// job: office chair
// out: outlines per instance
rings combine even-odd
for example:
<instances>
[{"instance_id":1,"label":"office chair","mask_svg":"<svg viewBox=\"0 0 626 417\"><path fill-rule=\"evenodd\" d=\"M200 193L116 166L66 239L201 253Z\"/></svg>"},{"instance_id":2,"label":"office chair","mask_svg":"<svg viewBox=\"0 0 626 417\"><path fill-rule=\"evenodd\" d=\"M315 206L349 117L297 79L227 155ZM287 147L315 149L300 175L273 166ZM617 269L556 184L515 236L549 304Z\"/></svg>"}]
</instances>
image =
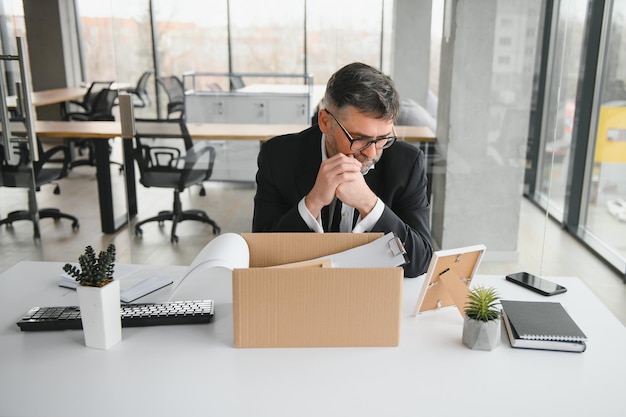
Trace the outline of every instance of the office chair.
<instances>
[{"instance_id":1,"label":"office chair","mask_svg":"<svg viewBox=\"0 0 626 417\"><path fill-rule=\"evenodd\" d=\"M161 227L166 220L172 221L170 239L172 243L178 242L176 231L178 223L187 220L194 220L209 224L213 227L213 234L219 234L222 229L202 210L183 210L180 198L180 193L192 185L200 185L211 178L215 157L215 149L211 146L194 146L193 142L183 119L167 120L137 119L136 124L135 144L133 152L140 172L140 183L146 187L170 188L174 190L174 196L173 207L171 211L160 211L158 215L139 222L135 227L135 234L141 237L143 233L141 226L149 222L157 221Z\"/></svg>"},{"instance_id":2,"label":"office chair","mask_svg":"<svg viewBox=\"0 0 626 417\"><path fill-rule=\"evenodd\" d=\"M133 106L142 108L150 105L151 101L149 95L147 91L147 84L150 77L154 72L150 70L144 72L139 79L136 86L132 88L122 90L133 95Z\"/></svg>"},{"instance_id":3,"label":"office chair","mask_svg":"<svg viewBox=\"0 0 626 417\"><path fill-rule=\"evenodd\" d=\"M71 104L77 105L82 112L86 113L90 112L95 99L97 95L101 90L110 88L114 81L93 81L89 86L84 96L79 100L72 100L68 102ZM67 120L67 114L72 112L67 111L67 105L64 111L65 113L63 118Z\"/></svg>"},{"instance_id":4,"label":"office chair","mask_svg":"<svg viewBox=\"0 0 626 417\"><path fill-rule=\"evenodd\" d=\"M116 103L118 95L118 91L105 88L97 93L90 106L90 110L86 112L75 112L66 114L66 120L73 121L114 121L113 109ZM86 138L80 139L67 139L66 143L70 148L71 161L70 165L70 169L81 165L95 166L95 149L93 143L93 139ZM77 148L79 155L83 155L86 149L88 153L87 159L76 159L74 153ZM119 163L113 162L117 164L121 166Z\"/></svg>"},{"instance_id":5,"label":"office chair","mask_svg":"<svg viewBox=\"0 0 626 417\"><path fill-rule=\"evenodd\" d=\"M235 75L231 74L229 77L230 83L230 90L233 91L238 90L246 86L243 80L243 77L239 75Z\"/></svg>"},{"instance_id":6,"label":"office chair","mask_svg":"<svg viewBox=\"0 0 626 417\"><path fill-rule=\"evenodd\" d=\"M180 113L180 118L184 118L184 87L182 82L177 76L166 76L164 77L158 77L157 80L158 84L162 86L168 96L167 113L167 118L169 119L171 114L176 113Z\"/></svg>"},{"instance_id":7,"label":"office chair","mask_svg":"<svg viewBox=\"0 0 626 417\"><path fill-rule=\"evenodd\" d=\"M17 156L18 162L13 164L3 159L0 162L0 186L24 188L28 188L28 210L19 210L8 213L7 217L0 220L0 225L6 225L7 228L11 228L13 222L21 220L29 220L33 222L34 239L40 238L39 220L45 218L53 218L56 222L63 218L71 220L73 231L77 231L79 227L78 219L72 215L64 213L55 208L48 208L38 209L35 193L44 185L50 184L67 176L70 162L69 149L64 145L59 145L44 151L38 139L39 161L31 161L30 154L26 143L16 143L13 150ZM60 194L60 188L57 183L53 194ZM3 145L0 144L0 156L3 151Z\"/></svg>"}]
</instances>

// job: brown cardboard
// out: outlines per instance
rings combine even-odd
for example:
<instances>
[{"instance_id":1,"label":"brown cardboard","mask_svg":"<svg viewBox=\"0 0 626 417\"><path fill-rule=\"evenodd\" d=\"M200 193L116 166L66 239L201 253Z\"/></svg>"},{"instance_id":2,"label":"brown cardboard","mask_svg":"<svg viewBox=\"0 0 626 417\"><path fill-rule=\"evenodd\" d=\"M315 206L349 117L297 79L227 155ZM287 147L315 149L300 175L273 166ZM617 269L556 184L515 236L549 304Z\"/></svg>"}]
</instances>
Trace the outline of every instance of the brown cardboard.
<instances>
[{"instance_id":1,"label":"brown cardboard","mask_svg":"<svg viewBox=\"0 0 626 417\"><path fill-rule=\"evenodd\" d=\"M250 268L233 270L233 299L234 345L239 347L312 347L385 346L395 346L399 345L401 316L403 268L312 268L308 267L264 268L286 263L299 262L335 253L368 243L382 236L377 234L257 233L242 235L249 245L250 253Z\"/></svg>"},{"instance_id":2,"label":"brown cardboard","mask_svg":"<svg viewBox=\"0 0 626 417\"><path fill-rule=\"evenodd\" d=\"M242 233L241 235L246 241L250 249L250 267L265 267L305 261L339 252L369 243L383 236L383 233L335 233L331 234L315 233Z\"/></svg>"}]
</instances>

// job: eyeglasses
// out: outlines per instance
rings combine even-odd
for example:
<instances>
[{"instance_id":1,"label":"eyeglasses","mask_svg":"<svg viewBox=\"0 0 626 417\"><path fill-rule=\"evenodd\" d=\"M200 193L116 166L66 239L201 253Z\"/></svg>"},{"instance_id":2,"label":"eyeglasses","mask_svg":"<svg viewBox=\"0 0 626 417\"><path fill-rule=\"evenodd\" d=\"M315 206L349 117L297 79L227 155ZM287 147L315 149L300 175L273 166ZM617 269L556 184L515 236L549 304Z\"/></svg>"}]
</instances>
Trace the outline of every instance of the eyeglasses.
<instances>
[{"instance_id":1,"label":"eyeglasses","mask_svg":"<svg viewBox=\"0 0 626 417\"><path fill-rule=\"evenodd\" d=\"M324 111L332 117L344 133L350 143L350 149L354 151L363 151L367 149L370 145L374 144L377 150L382 150L390 147L394 144L397 139L397 135L393 126L392 127L393 136L370 140L372 139L362 139L360 138L354 139L350 134L334 115L330 112L324 108Z\"/></svg>"}]
</instances>

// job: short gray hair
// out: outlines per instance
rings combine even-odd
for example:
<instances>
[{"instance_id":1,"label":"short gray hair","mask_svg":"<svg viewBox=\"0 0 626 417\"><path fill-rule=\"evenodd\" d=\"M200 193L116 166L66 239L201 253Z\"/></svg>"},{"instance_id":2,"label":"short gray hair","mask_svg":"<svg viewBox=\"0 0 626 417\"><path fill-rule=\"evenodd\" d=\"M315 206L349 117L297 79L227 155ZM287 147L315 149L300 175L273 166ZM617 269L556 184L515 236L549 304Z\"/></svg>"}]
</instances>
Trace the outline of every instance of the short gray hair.
<instances>
[{"instance_id":1,"label":"short gray hair","mask_svg":"<svg viewBox=\"0 0 626 417\"><path fill-rule=\"evenodd\" d=\"M347 106L352 106L364 113L378 119L395 120L399 114L400 104L399 95L391 78L375 68L360 62L356 62L347 65L340 69L331 76L327 84L323 103L324 107L329 106L339 110Z\"/></svg>"}]
</instances>

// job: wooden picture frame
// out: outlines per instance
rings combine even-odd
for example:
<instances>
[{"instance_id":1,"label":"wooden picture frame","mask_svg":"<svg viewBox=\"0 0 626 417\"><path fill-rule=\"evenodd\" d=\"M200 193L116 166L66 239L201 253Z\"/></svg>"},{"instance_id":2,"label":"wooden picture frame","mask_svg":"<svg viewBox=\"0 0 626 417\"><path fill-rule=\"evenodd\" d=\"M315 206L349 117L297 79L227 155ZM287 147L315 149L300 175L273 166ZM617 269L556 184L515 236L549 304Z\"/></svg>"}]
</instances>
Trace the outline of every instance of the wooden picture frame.
<instances>
[{"instance_id":1,"label":"wooden picture frame","mask_svg":"<svg viewBox=\"0 0 626 417\"><path fill-rule=\"evenodd\" d=\"M453 305L457 307L462 316L464 316L464 308L471 281L479 266L486 249L485 245L480 244L471 246L445 250L435 251L432 257L417 301L413 311L413 315Z\"/></svg>"}]
</instances>

